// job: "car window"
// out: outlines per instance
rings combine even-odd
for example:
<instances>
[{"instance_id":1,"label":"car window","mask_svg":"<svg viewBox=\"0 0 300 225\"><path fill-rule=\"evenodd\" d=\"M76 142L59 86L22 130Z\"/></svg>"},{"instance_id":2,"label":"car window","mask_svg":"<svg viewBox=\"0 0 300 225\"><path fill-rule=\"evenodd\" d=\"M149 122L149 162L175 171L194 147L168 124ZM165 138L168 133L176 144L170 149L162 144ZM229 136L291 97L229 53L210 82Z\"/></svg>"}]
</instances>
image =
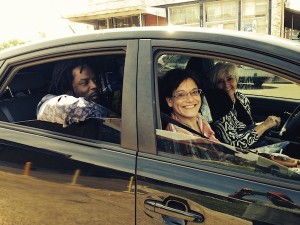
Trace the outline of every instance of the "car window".
<instances>
[{"instance_id":1,"label":"car window","mask_svg":"<svg viewBox=\"0 0 300 225\"><path fill-rule=\"evenodd\" d=\"M284 98L300 100L300 89L298 84L287 79L267 71L241 64L237 64L238 68L238 86L239 90L243 93L252 95ZM159 77L163 76L168 70L176 68L180 68L184 69L187 68L193 70L202 71L202 73L207 74L211 73L212 64L214 65L220 62L225 62L227 61L216 59L207 59L200 57L192 57L188 55L167 54L163 54L158 57L157 64L157 73ZM211 63L204 64L209 61ZM202 75L203 78L207 75ZM197 59L201 58L201 60Z\"/></svg>"},{"instance_id":2,"label":"car window","mask_svg":"<svg viewBox=\"0 0 300 225\"><path fill-rule=\"evenodd\" d=\"M51 85L55 85L52 79L52 75L55 65L61 62L58 60L23 68L16 73L13 78L7 86L5 91L2 95L0 101L0 120L3 121L37 128L58 133L86 138L104 141L120 144L121 122L122 89L124 68L125 54L120 53L87 57L82 57L82 59L88 61L92 66L96 75L95 82L98 87L100 95L100 99L98 103L109 113L103 118L91 118L98 115L84 117L84 111L72 111L74 115L78 115L68 125L64 124L63 119L65 115L61 115L52 110L53 116L48 116L49 120L47 119L37 120L37 106L44 97L48 95ZM54 118L57 114L59 119Z\"/></svg>"},{"instance_id":3,"label":"car window","mask_svg":"<svg viewBox=\"0 0 300 225\"><path fill-rule=\"evenodd\" d=\"M157 56L155 63L157 70L156 74L158 78L158 94L161 122L160 120L161 127L156 130L157 144L157 148L158 154L174 155L182 160L199 163L208 163L215 166L224 166L229 170L240 170L246 173L259 174L265 176L276 176L294 180L300 180L299 160L299 154L293 154L300 146L299 132L294 132L293 137L287 136L280 136L280 129L290 116L285 115L285 111L293 112L299 103L300 90L300 86L277 75L257 69L253 66L238 64L234 62L238 67L238 90L250 98L253 119L258 123L267 118L268 115L277 115L281 117L282 121L281 127L271 131L266 136L268 143L267 147L248 148L244 149L204 138L200 138L198 134L191 132L183 125L177 124L171 114L172 110L164 98L162 94L165 88L162 84L162 79L167 71L178 68L192 70L197 75L200 82L200 87L204 94L201 95L201 106L199 112L212 127L214 121L210 113L210 109L205 98L205 94L214 89L210 78L217 63L224 62L224 59L212 58L208 58L188 54L184 55L173 53L169 55L165 53ZM173 62L171 64L169 59L179 59L179 62ZM253 100L252 95L257 96ZM173 130L169 127L175 127ZM185 130L183 133L179 130ZM161 62L169 62L164 64ZM280 103L282 107L278 107ZM294 91L289 91L293 88Z\"/></svg>"},{"instance_id":4,"label":"car window","mask_svg":"<svg viewBox=\"0 0 300 225\"><path fill-rule=\"evenodd\" d=\"M300 100L300 90L299 85L295 83L284 78L269 72L259 69L243 65L238 65L238 87L241 92L247 94L251 95L264 96L279 98L284 98L291 99Z\"/></svg>"}]
</instances>

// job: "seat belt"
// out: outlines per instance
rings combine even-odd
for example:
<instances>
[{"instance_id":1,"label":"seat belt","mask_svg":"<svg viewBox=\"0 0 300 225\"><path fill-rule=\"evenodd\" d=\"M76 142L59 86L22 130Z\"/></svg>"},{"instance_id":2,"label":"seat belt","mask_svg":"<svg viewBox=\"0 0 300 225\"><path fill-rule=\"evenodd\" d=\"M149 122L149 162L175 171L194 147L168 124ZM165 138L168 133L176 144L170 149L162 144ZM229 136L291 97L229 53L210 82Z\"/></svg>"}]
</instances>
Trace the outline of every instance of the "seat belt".
<instances>
[{"instance_id":1,"label":"seat belt","mask_svg":"<svg viewBox=\"0 0 300 225\"><path fill-rule=\"evenodd\" d=\"M0 106L0 109L4 115L5 115L9 123L10 122L15 122L11 114L6 106Z\"/></svg>"},{"instance_id":2,"label":"seat belt","mask_svg":"<svg viewBox=\"0 0 300 225\"><path fill-rule=\"evenodd\" d=\"M187 130L192 133L196 134L201 137L207 139L208 139L208 138L199 132L180 122L172 118L166 114L161 112L160 115L161 113L161 118L169 123L171 123L177 126Z\"/></svg>"},{"instance_id":3,"label":"seat belt","mask_svg":"<svg viewBox=\"0 0 300 225\"><path fill-rule=\"evenodd\" d=\"M161 118L169 123L171 123L175 125L185 129L191 132L192 133L196 134L205 139L208 139L209 141L209 138L200 133L196 131L184 124L172 118L166 114L161 112ZM219 145L226 147L226 149L228 149L243 153L250 153L248 152L252 150L251 149L245 150L238 147L231 146L231 145L220 142L218 143ZM232 154L231 152L230 154Z\"/></svg>"}]
</instances>

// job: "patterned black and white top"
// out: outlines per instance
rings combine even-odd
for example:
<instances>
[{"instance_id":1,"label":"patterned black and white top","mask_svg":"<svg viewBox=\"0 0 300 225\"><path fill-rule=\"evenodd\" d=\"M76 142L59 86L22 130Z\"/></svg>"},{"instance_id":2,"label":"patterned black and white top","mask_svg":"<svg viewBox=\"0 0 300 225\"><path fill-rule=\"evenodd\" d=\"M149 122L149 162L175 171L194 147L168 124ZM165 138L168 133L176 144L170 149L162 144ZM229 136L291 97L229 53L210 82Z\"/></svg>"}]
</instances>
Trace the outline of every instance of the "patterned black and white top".
<instances>
[{"instance_id":1,"label":"patterned black and white top","mask_svg":"<svg viewBox=\"0 0 300 225\"><path fill-rule=\"evenodd\" d=\"M235 96L237 100L234 105L235 110L236 108L237 114L237 119L242 122L249 126L250 125L254 124L253 118L252 118L250 102L248 98L243 94L242 93L237 91L235 94Z\"/></svg>"},{"instance_id":2,"label":"patterned black and white top","mask_svg":"<svg viewBox=\"0 0 300 225\"><path fill-rule=\"evenodd\" d=\"M247 125L237 119L237 113L235 109L233 108L230 112L216 121L214 121L211 125L214 131L215 131L215 135L220 141L228 144L234 146L244 149L247 149L256 142L258 141L258 137L256 132L253 128L249 129Z\"/></svg>"}]
</instances>

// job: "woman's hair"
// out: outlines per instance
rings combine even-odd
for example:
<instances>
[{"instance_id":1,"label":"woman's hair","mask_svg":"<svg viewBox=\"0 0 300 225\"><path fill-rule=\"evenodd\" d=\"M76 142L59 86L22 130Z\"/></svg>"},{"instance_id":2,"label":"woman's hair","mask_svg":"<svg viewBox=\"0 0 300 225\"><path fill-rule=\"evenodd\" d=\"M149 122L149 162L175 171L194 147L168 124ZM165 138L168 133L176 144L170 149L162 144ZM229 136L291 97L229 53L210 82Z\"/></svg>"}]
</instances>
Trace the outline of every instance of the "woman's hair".
<instances>
[{"instance_id":1,"label":"woman's hair","mask_svg":"<svg viewBox=\"0 0 300 225\"><path fill-rule=\"evenodd\" d=\"M211 82L215 88L217 84L217 83L220 78L226 74L232 75L237 81L238 79L238 69L236 65L237 64L229 63L224 63L220 62L216 64L213 69L212 74L210 77Z\"/></svg>"},{"instance_id":2,"label":"woman's hair","mask_svg":"<svg viewBox=\"0 0 300 225\"><path fill-rule=\"evenodd\" d=\"M53 70L51 82L49 89L49 93L54 95L58 95L65 94L68 92L72 91L73 93L73 88L72 84L74 77L72 73L73 69L79 66L80 66L80 73L86 67L91 67L91 63L88 59L82 58L73 58L75 59L70 59L61 61L56 63Z\"/></svg>"},{"instance_id":3,"label":"woman's hair","mask_svg":"<svg viewBox=\"0 0 300 225\"><path fill-rule=\"evenodd\" d=\"M164 98L168 97L172 97L174 91L178 88L181 83L189 78L193 80L196 84L199 89L199 85L200 87L199 81L196 75L193 71L176 68L176 69L169 70L164 76L162 79L162 88L163 96Z\"/></svg>"},{"instance_id":4,"label":"woman's hair","mask_svg":"<svg viewBox=\"0 0 300 225\"><path fill-rule=\"evenodd\" d=\"M181 83L189 78L193 80L196 84L199 89L200 85L197 75L192 71L190 70L181 69L177 68L175 69L169 70L163 77L160 84L160 91L159 89L160 96L161 110L166 113L170 115L171 110L168 106L165 99L168 97L170 98L173 96L173 92L178 88Z\"/></svg>"}]
</instances>

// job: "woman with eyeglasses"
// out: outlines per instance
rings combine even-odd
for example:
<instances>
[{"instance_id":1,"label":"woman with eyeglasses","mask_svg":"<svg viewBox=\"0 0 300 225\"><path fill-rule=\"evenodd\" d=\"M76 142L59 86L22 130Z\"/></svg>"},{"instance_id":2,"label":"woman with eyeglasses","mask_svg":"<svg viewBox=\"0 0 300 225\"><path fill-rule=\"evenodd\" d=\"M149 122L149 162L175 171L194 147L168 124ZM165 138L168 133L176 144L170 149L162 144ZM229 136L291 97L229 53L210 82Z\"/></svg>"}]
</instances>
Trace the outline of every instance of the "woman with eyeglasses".
<instances>
[{"instance_id":1,"label":"woman with eyeglasses","mask_svg":"<svg viewBox=\"0 0 300 225\"><path fill-rule=\"evenodd\" d=\"M202 91L199 87L199 83L197 78L195 74L191 71L176 68L169 71L164 75L161 85L161 102L167 104L162 104L161 108L175 120L187 126L203 135L209 139L214 141L218 141L215 137L214 133L209 124L199 111L202 104L202 100L201 95ZM165 129L170 131L184 133L182 134L197 135L187 130L182 127L175 125L171 123L168 123Z\"/></svg>"}]
</instances>

